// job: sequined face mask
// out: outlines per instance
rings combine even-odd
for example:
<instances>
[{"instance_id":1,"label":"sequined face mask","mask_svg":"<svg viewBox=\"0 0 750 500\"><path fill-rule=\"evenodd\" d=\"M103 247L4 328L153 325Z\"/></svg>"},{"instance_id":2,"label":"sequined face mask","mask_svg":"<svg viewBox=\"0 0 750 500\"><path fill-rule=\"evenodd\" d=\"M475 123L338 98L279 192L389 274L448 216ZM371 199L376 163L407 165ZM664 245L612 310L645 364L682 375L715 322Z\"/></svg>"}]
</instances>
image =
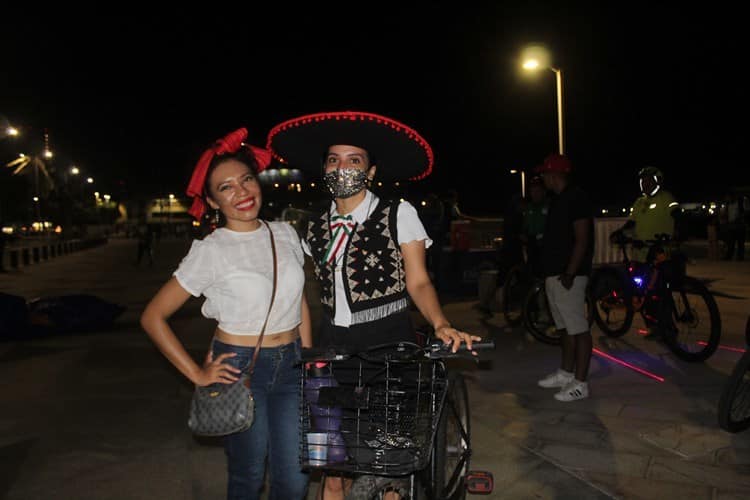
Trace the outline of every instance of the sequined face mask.
<instances>
[{"instance_id":1,"label":"sequined face mask","mask_svg":"<svg viewBox=\"0 0 750 500\"><path fill-rule=\"evenodd\" d=\"M348 198L358 193L367 187L368 179L366 171L354 168L342 168L333 170L324 174L323 179L325 184L334 198Z\"/></svg>"}]
</instances>

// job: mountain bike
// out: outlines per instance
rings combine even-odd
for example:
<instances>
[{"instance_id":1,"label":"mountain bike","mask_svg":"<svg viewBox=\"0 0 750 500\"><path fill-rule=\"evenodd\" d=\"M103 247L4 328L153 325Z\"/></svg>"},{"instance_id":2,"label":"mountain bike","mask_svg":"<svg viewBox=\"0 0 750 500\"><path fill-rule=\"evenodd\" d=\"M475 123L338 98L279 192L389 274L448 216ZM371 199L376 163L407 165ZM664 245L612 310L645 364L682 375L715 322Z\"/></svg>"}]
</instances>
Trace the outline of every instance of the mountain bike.
<instances>
[{"instance_id":1,"label":"mountain bike","mask_svg":"<svg viewBox=\"0 0 750 500\"><path fill-rule=\"evenodd\" d=\"M303 468L344 474L354 478L351 488L346 494L347 499L380 499L386 492L395 491L404 499L463 499L467 493L487 494L492 491L492 474L484 471L470 471L471 445L470 407L466 383L461 373L449 370L446 361L450 358L476 358L463 347L455 354L439 340L422 343L402 342L378 345L354 354L337 346L324 349L303 349L303 388L309 384L309 371L305 366L328 365L337 381L333 386L321 387L314 403L303 397L301 457ZM312 459L306 434L321 429L315 414L321 407L336 409L335 425L324 426L327 435L325 459ZM475 350L494 349L494 341L472 343Z\"/></svg>"},{"instance_id":2,"label":"mountain bike","mask_svg":"<svg viewBox=\"0 0 750 500\"><path fill-rule=\"evenodd\" d=\"M623 256L621 265L600 267L592 273L591 285L593 304L593 317L600 329L610 337L620 337L630 329L636 310L658 330L670 350L681 359L690 362L702 362L712 355L718 347L721 331L721 318L713 295L701 281L685 274L685 260L679 251L673 251L672 258L657 264L655 260L669 242L669 235L656 235L654 240L638 240L622 237L615 242L620 248ZM638 263L629 258L627 250L628 245L638 248L649 248L647 263Z\"/></svg>"},{"instance_id":3,"label":"mountain bike","mask_svg":"<svg viewBox=\"0 0 750 500\"><path fill-rule=\"evenodd\" d=\"M736 364L723 389L718 406L718 422L721 428L729 432L736 433L750 428L750 316L746 322L745 335L746 344L748 348Z\"/></svg>"},{"instance_id":4,"label":"mountain bike","mask_svg":"<svg viewBox=\"0 0 750 500\"><path fill-rule=\"evenodd\" d=\"M555 324L550 310L545 285L545 280L542 278L534 278L523 299L522 312L522 317L524 326L529 333L535 338L541 342L553 345L559 345L561 341L560 337L560 333ZM592 308L592 299L589 286L587 286L584 305L585 309L584 314L586 315L589 327L593 325Z\"/></svg>"},{"instance_id":5,"label":"mountain bike","mask_svg":"<svg viewBox=\"0 0 750 500\"><path fill-rule=\"evenodd\" d=\"M507 325L512 326L518 326L522 324L523 320L523 306L525 298L535 281L535 279L527 263L522 263L511 267L506 274L502 290L502 302L503 314Z\"/></svg>"}]
</instances>

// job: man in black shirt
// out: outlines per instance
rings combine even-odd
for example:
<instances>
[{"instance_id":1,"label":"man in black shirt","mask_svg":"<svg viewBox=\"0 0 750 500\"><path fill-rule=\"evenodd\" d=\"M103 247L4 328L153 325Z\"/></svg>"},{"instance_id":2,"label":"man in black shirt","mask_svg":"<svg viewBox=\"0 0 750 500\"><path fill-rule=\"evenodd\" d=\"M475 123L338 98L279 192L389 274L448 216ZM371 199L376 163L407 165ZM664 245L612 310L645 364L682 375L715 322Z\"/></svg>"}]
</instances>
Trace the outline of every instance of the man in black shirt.
<instances>
[{"instance_id":1,"label":"man in black shirt","mask_svg":"<svg viewBox=\"0 0 750 500\"><path fill-rule=\"evenodd\" d=\"M568 157L554 154L547 157L540 169L545 186L553 193L550 203L545 226L541 257L542 272L545 279L545 288L555 325L561 335L562 357L561 368L537 382L543 388L562 388L554 395L557 400L566 402L586 398L589 394L587 378L592 350L592 339L585 313L585 292L593 260L593 211L587 196L580 188L571 184L568 177L572 167Z\"/></svg>"}]
</instances>

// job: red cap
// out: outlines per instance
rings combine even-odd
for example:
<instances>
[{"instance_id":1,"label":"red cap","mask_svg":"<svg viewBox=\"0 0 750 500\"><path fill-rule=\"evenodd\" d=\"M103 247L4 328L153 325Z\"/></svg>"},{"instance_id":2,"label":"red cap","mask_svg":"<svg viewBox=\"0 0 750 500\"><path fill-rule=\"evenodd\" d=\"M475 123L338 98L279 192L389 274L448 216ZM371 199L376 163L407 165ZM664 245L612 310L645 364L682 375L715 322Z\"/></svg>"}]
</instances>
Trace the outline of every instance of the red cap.
<instances>
[{"instance_id":1,"label":"red cap","mask_svg":"<svg viewBox=\"0 0 750 500\"><path fill-rule=\"evenodd\" d=\"M570 161L566 156L558 154L551 154L546 157L543 164L539 168L540 173L548 172L552 172L569 173L572 169L572 165Z\"/></svg>"}]
</instances>

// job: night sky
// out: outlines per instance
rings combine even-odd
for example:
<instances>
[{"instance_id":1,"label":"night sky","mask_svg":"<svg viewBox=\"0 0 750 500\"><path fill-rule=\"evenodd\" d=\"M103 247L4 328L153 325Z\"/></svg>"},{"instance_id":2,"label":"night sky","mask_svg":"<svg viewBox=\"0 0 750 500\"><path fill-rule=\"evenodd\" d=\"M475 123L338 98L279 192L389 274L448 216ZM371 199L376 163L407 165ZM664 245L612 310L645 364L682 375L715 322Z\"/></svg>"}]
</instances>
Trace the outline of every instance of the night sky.
<instances>
[{"instance_id":1,"label":"night sky","mask_svg":"<svg viewBox=\"0 0 750 500\"><path fill-rule=\"evenodd\" d=\"M131 10L107 16L92 12L93 20L40 12L19 14L13 23L7 15L0 36L2 51L0 79L0 117L19 127L26 137L41 138L46 127L58 167L73 162L97 179L97 185L132 195L182 192L201 150L213 140L243 125L248 127L252 144L263 145L267 131L278 122L305 113L350 109L384 114L414 127L432 144L436 155L435 171L418 189L439 191L455 188L465 212L482 214L502 212L506 199L519 190L520 179L507 173L512 168L529 170L557 148L555 74L545 70L532 79L519 70L520 51L531 42L545 44L552 52L552 64L563 70L566 151L576 167L576 179L600 206L630 203L637 194L636 172L647 163L663 169L667 186L682 202L716 199L730 186L750 186L750 169L741 164L740 135L747 117L740 89L745 87L742 14L715 2L698 9L681 3L631 2L585 8L577 2L496 2L468 8L473 2L424 2L418 7L402 7L410 2L349 3L347 8L297 7L279 1L266 16L254 9L239 11L171 11L169 15ZM11 159L16 144L2 138L0 152Z\"/></svg>"}]
</instances>

